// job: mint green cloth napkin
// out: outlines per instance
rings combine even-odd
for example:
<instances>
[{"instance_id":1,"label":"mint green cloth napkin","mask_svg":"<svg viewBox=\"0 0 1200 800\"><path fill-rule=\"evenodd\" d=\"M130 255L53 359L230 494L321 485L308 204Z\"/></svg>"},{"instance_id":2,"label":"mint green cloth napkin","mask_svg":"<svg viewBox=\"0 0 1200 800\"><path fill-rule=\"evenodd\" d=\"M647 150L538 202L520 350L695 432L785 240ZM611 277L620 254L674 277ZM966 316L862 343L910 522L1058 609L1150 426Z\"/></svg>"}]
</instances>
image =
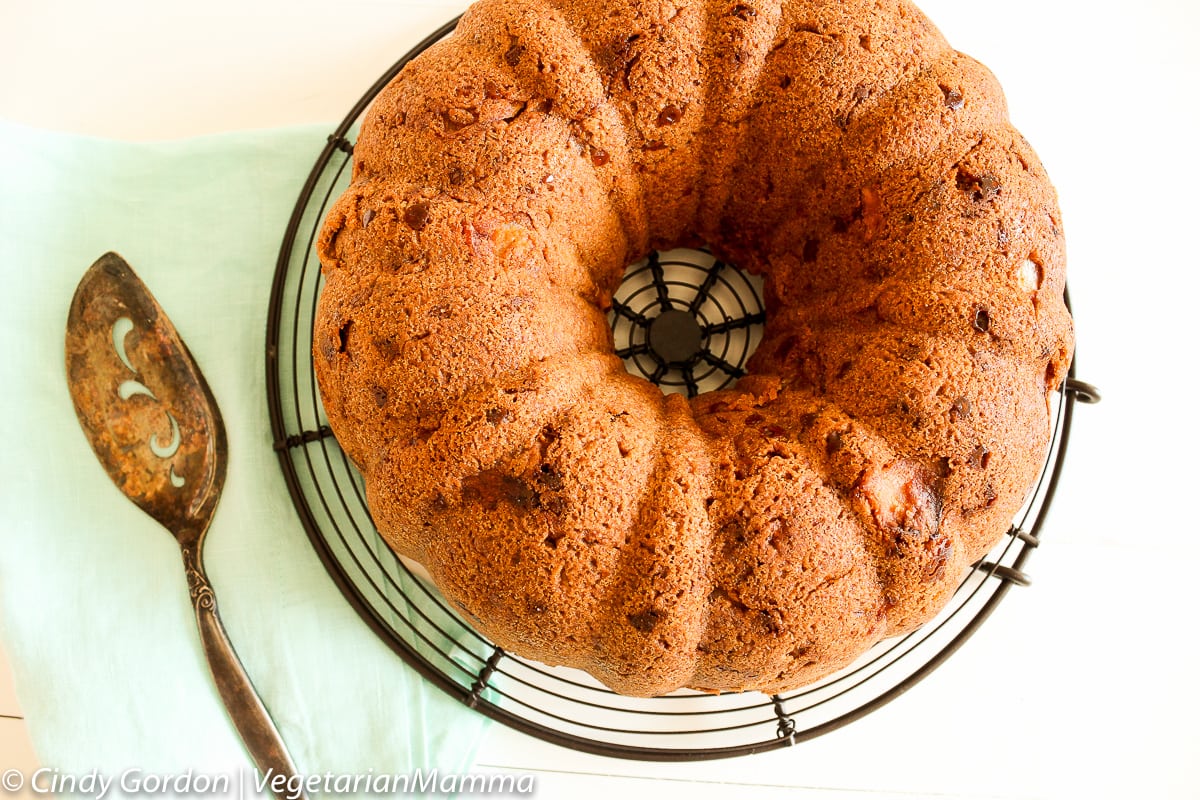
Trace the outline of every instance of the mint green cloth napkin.
<instances>
[{"instance_id":1,"label":"mint green cloth napkin","mask_svg":"<svg viewBox=\"0 0 1200 800\"><path fill-rule=\"evenodd\" d=\"M37 755L43 764L64 774L181 773L216 775L251 769L212 683L197 635L178 549L171 536L120 494L96 460L75 418L65 379L64 328L73 289L89 265L108 249L121 253L153 292L199 363L224 414L230 454L226 485L206 546L206 561L230 637L304 775L467 771L487 721L423 680L373 634L345 601L311 548L291 503L272 447L264 384L265 317L277 250L298 192L332 125L231 134L179 142L132 144L46 133L0 122L0 388L0 609L3 637Z\"/></svg>"}]
</instances>

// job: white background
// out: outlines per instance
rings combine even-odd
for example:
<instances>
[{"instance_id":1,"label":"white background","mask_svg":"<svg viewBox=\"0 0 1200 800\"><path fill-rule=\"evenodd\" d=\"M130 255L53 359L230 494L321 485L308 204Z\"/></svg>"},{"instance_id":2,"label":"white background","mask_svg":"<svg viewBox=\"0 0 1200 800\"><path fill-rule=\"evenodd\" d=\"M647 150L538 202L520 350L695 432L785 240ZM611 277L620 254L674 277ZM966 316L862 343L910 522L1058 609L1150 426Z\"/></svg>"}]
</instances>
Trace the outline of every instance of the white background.
<instances>
[{"instance_id":1,"label":"white background","mask_svg":"<svg viewBox=\"0 0 1200 800\"><path fill-rule=\"evenodd\" d=\"M539 770L539 797L683 796L696 797L1200 797L1200 697L1196 640L1200 530L1196 514L1198 449L1193 332L1196 325L1200 177L1196 155L1200 142L1200 5L1184 0L987 0L926 0L921 5L956 47L988 63L1005 87L1014 119L1037 149L1060 190L1070 253L1070 281L1078 328L1080 377L1104 389L1104 403L1077 410L1068 469L1040 548L1029 564L1035 586L1014 591L980 633L929 679L894 703L843 730L786 751L705 764L663 765L616 761L564 751L496 726L480 753L480 764ZM334 123L395 58L466 4L375 0L175 3L125 0L86 4L0 0L0 116L35 126L132 140L148 140L305 122Z\"/></svg>"}]
</instances>

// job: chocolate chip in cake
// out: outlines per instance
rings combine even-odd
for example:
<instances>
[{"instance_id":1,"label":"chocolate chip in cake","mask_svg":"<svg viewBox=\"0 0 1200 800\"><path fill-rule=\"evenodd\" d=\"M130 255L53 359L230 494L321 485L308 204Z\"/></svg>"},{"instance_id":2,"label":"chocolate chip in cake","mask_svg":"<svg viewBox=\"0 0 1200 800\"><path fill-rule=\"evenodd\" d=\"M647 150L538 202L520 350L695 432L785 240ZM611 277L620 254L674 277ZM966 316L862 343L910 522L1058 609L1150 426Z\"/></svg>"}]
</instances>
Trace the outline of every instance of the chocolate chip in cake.
<instances>
[{"instance_id":1,"label":"chocolate chip in cake","mask_svg":"<svg viewBox=\"0 0 1200 800\"><path fill-rule=\"evenodd\" d=\"M992 199L997 196L1000 190L1000 184L998 179L990 175L984 175L979 180L979 191L980 199L987 201Z\"/></svg>"},{"instance_id":2,"label":"chocolate chip in cake","mask_svg":"<svg viewBox=\"0 0 1200 800\"><path fill-rule=\"evenodd\" d=\"M520 45L516 38L513 36L511 45L504 55L504 62L510 66L517 66L525 49L524 46Z\"/></svg>"},{"instance_id":3,"label":"chocolate chip in cake","mask_svg":"<svg viewBox=\"0 0 1200 800\"><path fill-rule=\"evenodd\" d=\"M1053 358L1047 364L1045 374L1045 383L1047 391L1056 391L1061 387L1066 376L1059 367L1059 363ZM1060 358L1064 356L1060 352Z\"/></svg>"},{"instance_id":4,"label":"chocolate chip in cake","mask_svg":"<svg viewBox=\"0 0 1200 800\"><path fill-rule=\"evenodd\" d=\"M990 331L991 323L990 315L987 309L983 307L978 307L975 312L972 323L974 328L981 333L987 333Z\"/></svg>"},{"instance_id":5,"label":"chocolate chip in cake","mask_svg":"<svg viewBox=\"0 0 1200 800\"><path fill-rule=\"evenodd\" d=\"M986 174L977 177L965 169L960 167L956 179L956 184L959 189L969 194L972 200L976 202L989 202L997 197L1001 188L999 180L993 175Z\"/></svg>"},{"instance_id":6,"label":"chocolate chip in cake","mask_svg":"<svg viewBox=\"0 0 1200 800\"><path fill-rule=\"evenodd\" d=\"M667 105L660 113L657 120L657 125L661 127L675 124L681 119L683 111L675 105Z\"/></svg>"},{"instance_id":7,"label":"chocolate chip in cake","mask_svg":"<svg viewBox=\"0 0 1200 800\"><path fill-rule=\"evenodd\" d=\"M819 255L820 239L807 239L803 248L802 257L803 263L811 263L816 261Z\"/></svg>"},{"instance_id":8,"label":"chocolate chip in cake","mask_svg":"<svg viewBox=\"0 0 1200 800\"><path fill-rule=\"evenodd\" d=\"M648 609L638 613L628 615L628 620L633 627L638 631L642 633L650 633L659 625L665 616L664 612L654 609Z\"/></svg>"},{"instance_id":9,"label":"chocolate chip in cake","mask_svg":"<svg viewBox=\"0 0 1200 800\"><path fill-rule=\"evenodd\" d=\"M772 438L776 439L785 437L787 433L785 429L777 425L769 424L760 429L765 438Z\"/></svg>"},{"instance_id":10,"label":"chocolate chip in cake","mask_svg":"<svg viewBox=\"0 0 1200 800\"><path fill-rule=\"evenodd\" d=\"M381 337L377 337L372 340L372 344L376 350L385 361L390 361L395 359L400 353L400 348L396 343L394 339Z\"/></svg>"},{"instance_id":11,"label":"chocolate chip in cake","mask_svg":"<svg viewBox=\"0 0 1200 800\"><path fill-rule=\"evenodd\" d=\"M944 102L946 106L952 110L957 110L963 107L965 103L963 95L956 89L947 86L943 84L938 85L944 95Z\"/></svg>"},{"instance_id":12,"label":"chocolate chip in cake","mask_svg":"<svg viewBox=\"0 0 1200 800\"><path fill-rule=\"evenodd\" d=\"M557 491L562 489L564 485L561 475L550 464L542 464L539 469L537 480L547 489L553 491Z\"/></svg>"},{"instance_id":13,"label":"chocolate chip in cake","mask_svg":"<svg viewBox=\"0 0 1200 800\"><path fill-rule=\"evenodd\" d=\"M925 556L922 573L923 580L930 582L939 581L944 577L949 560L953 552L953 543L948 537L940 536L936 534L925 540L923 547Z\"/></svg>"},{"instance_id":14,"label":"chocolate chip in cake","mask_svg":"<svg viewBox=\"0 0 1200 800\"><path fill-rule=\"evenodd\" d=\"M519 508L529 507L532 503L536 495L529 486L521 478L514 476L505 476L500 483L504 498Z\"/></svg>"},{"instance_id":15,"label":"chocolate chip in cake","mask_svg":"<svg viewBox=\"0 0 1200 800\"><path fill-rule=\"evenodd\" d=\"M505 501L520 509L526 509L534 505L536 495L524 480L517 476L505 474L496 469L490 469L476 475L463 479L462 494L463 500L479 502L490 510L495 510L501 501Z\"/></svg>"},{"instance_id":16,"label":"chocolate chip in cake","mask_svg":"<svg viewBox=\"0 0 1200 800\"><path fill-rule=\"evenodd\" d=\"M428 202L420 201L409 206L405 211L403 217L405 224L415 231L418 231L424 228L428 222L430 214L430 206Z\"/></svg>"},{"instance_id":17,"label":"chocolate chip in cake","mask_svg":"<svg viewBox=\"0 0 1200 800\"><path fill-rule=\"evenodd\" d=\"M990 460L990 453L984 445L980 444L968 455L968 464L978 469L986 469Z\"/></svg>"}]
</instances>

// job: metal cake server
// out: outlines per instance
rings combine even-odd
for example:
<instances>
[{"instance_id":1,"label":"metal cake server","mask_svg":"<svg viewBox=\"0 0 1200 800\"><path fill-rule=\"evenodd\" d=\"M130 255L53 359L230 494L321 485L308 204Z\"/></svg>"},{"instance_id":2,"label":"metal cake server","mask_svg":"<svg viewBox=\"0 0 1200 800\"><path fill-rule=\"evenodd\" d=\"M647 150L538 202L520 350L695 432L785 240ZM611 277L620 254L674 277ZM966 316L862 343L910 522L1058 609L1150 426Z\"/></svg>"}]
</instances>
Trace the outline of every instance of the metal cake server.
<instances>
[{"instance_id":1,"label":"metal cake server","mask_svg":"<svg viewBox=\"0 0 1200 800\"><path fill-rule=\"evenodd\" d=\"M71 303L66 332L66 365L69 388L82 429L110 477L127 497L171 532L179 543L202 644L218 691L260 774L291 777L297 774L282 739L232 647L218 615L215 594L203 568L202 545L217 506L225 478L228 447L223 422L208 385L167 316L123 258L110 252L101 257L83 276Z\"/></svg>"}]
</instances>

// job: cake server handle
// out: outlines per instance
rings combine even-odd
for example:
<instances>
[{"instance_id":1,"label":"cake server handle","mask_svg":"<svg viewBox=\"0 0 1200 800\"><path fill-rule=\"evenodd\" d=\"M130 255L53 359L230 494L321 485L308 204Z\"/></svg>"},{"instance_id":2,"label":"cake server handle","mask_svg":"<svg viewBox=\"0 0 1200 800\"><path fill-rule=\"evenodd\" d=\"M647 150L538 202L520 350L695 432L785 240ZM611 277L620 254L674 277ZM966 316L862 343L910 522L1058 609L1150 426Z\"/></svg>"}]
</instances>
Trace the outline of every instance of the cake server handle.
<instances>
[{"instance_id":1,"label":"cake server handle","mask_svg":"<svg viewBox=\"0 0 1200 800\"><path fill-rule=\"evenodd\" d=\"M307 797L295 784L293 777L298 774L280 735L231 644L218 613L215 594L195 551L184 547L183 556L192 603L202 644L214 682L231 719L256 767L259 781L281 800L295 800Z\"/></svg>"}]
</instances>

